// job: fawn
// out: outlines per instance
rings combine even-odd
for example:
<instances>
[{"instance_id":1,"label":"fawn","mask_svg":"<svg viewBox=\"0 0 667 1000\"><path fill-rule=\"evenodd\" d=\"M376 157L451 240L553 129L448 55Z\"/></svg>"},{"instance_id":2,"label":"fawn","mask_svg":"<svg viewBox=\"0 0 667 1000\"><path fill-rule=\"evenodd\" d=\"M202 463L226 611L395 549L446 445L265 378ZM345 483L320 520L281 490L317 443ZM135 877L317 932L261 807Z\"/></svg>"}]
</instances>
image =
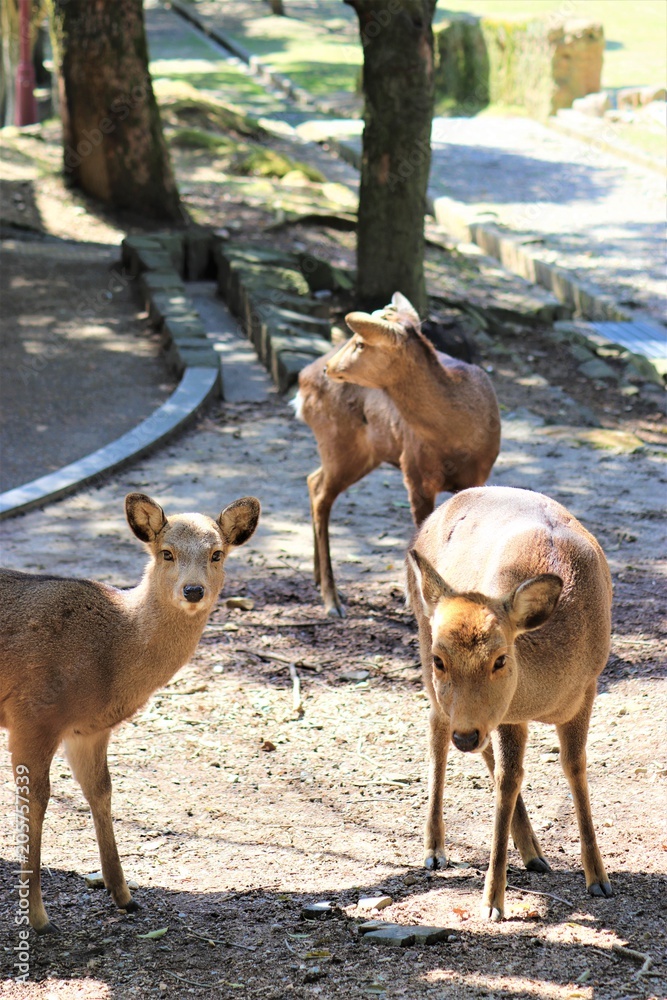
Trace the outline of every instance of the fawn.
<instances>
[{"instance_id":1,"label":"fawn","mask_svg":"<svg viewBox=\"0 0 667 1000\"><path fill-rule=\"evenodd\" d=\"M0 636L0 724L9 730L9 745L19 798L18 826L29 834L23 857L21 886L28 884L29 922L39 934L58 929L49 920L42 900L40 870L42 825L50 794L49 769L56 749L63 741L70 766L92 810L105 885L119 909L137 910L124 878L114 836L111 812L111 783L107 763L107 747L113 728L139 710L155 690L166 683L192 656L224 581L224 563L230 549L249 540L258 522L261 504L250 496L229 503L216 520L192 512L167 518L159 504L142 493L130 493L125 500L126 519L135 535L146 544L150 560L137 587L123 591L98 582L0 570L0 602L2 625Z\"/></svg>"},{"instance_id":2,"label":"fawn","mask_svg":"<svg viewBox=\"0 0 667 1000\"><path fill-rule=\"evenodd\" d=\"M329 516L334 501L338 495L386 461L401 469L409 497L413 519L417 527L433 511L437 493L485 484L500 448L500 415L494 389L484 370L436 351L420 331L420 318L405 296L395 292L390 305L371 314L353 311L345 319L355 335L343 345L302 369L295 404L297 416L309 424L316 438L322 466L308 477L314 538L314 576L328 614L345 616L335 585L329 547Z\"/></svg>"},{"instance_id":3,"label":"fawn","mask_svg":"<svg viewBox=\"0 0 667 1000\"><path fill-rule=\"evenodd\" d=\"M484 889L482 915L495 921L503 918L509 829L527 869L549 871L520 796L529 720L556 725L562 766L570 785L580 831L582 860L590 895L612 896L594 831L586 775L586 742L598 677L607 662L610 646L612 584L604 553L594 537L564 507L541 494L501 486L465 490L439 507L417 531L406 559L408 600L418 623L423 677L431 704L430 731L429 806L425 832L425 863L428 868L445 867L443 792L449 740L462 752L481 752L495 783L495 818L490 861Z\"/></svg>"}]
</instances>

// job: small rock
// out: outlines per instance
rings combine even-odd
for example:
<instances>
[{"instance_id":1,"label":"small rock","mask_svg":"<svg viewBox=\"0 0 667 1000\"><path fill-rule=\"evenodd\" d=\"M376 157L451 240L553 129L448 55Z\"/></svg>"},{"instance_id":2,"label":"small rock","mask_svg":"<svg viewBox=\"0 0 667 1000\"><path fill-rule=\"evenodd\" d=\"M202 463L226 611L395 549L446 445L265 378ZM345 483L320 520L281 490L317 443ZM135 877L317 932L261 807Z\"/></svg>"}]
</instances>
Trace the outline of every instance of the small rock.
<instances>
[{"instance_id":1,"label":"small rock","mask_svg":"<svg viewBox=\"0 0 667 1000\"><path fill-rule=\"evenodd\" d=\"M602 359L595 358L588 360L578 366L578 370L587 377L593 379L617 379L619 375L607 364Z\"/></svg>"},{"instance_id":2,"label":"small rock","mask_svg":"<svg viewBox=\"0 0 667 1000\"><path fill-rule=\"evenodd\" d=\"M384 927L371 931L364 935L364 940L378 944L396 947L409 947L415 943L414 929L397 925L389 924Z\"/></svg>"},{"instance_id":3,"label":"small rock","mask_svg":"<svg viewBox=\"0 0 667 1000\"><path fill-rule=\"evenodd\" d=\"M360 669L358 670L352 670L343 672L338 675L340 680L352 682L359 682L365 680L370 676L370 672L367 670Z\"/></svg>"},{"instance_id":4,"label":"small rock","mask_svg":"<svg viewBox=\"0 0 667 1000\"><path fill-rule=\"evenodd\" d=\"M228 597L225 602L227 608L234 609L238 609L246 611L251 611L254 607L254 601L248 598L237 596Z\"/></svg>"},{"instance_id":5,"label":"small rock","mask_svg":"<svg viewBox=\"0 0 667 1000\"><path fill-rule=\"evenodd\" d=\"M451 930L446 928L429 926L417 926L409 928L414 934L416 944L431 945L444 940L449 940Z\"/></svg>"},{"instance_id":6,"label":"small rock","mask_svg":"<svg viewBox=\"0 0 667 1000\"><path fill-rule=\"evenodd\" d=\"M221 629L222 632L239 632L239 626L232 622L228 622L223 625Z\"/></svg>"},{"instance_id":7,"label":"small rock","mask_svg":"<svg viewBox=\"0 0 667 1000\"><path fill-rule=\"evenodd\" d=\"M370 897L364 897L359 900L357 905L359 909L366 910L381 910L393 904L393 900L390 896L384 895L380 896Z\"/></svg>"},{"instance_id":8,"label":"small rock","mask_svg":"<svg viewBox=\"0 0 667 1000\"><path fill-rule=\"evenodd\" d=\"M268 740L264 740L261 745L260 749L265 752L272 752L277 750L276 745L272 741Z\"/></svg>"},{"instance_id":9,"label":"small rock","mask_svg":"<svg viewBox=\"0 0 667 1000\"><path fill-rule=\"evenodd\" d=\"M406 886L410 886L418 883L419 879L414 873L410 872L403 877L403 882Z\"/></svg>"},{"instance_id":10,"label":"small rock","mask_svg":"<svg viewBox=\"0 0 667 1000\"><path fill-rule=\"evenodd\" d=\"M104 888L105 886L104 879L101 871L93 873L84 876L85 883L88 888Z\"/></svg>"},{"instance_id":11,"label":"small rock","mask_svg":"<svg viewBox=\"0 0 667 1000\"><path fill-rule=\"evenodd\" d=\"M326 919L334 914L334 906L328 901L319 901L315 903L308 904L302 908L301 915L303 919L315 920L320 919Z\"/></svg>"},{"instance_id":12,"label":"small rock","mask_svg":"<svg viewBox=\"0 0 667 1000\"><path fill-rule=\"evenodd\" d=\"M598 92L585 95L584 97L574 99L572 103L572 109L586 115L597 117L602 117L611 106L609 96L606 92Z\"/></svg>"},{"instance_id":13,"label":"small rock","mask_svg":"<svg viewBox=\"0 0 667 1000\"><path fill-rule=\"evenodd\" d=\"M398 926L390 922L377 919L373 920L367 921L359 925L357 929L359 934L363 935L382 928L393 926Z\"/></svg>"}]
</instances>

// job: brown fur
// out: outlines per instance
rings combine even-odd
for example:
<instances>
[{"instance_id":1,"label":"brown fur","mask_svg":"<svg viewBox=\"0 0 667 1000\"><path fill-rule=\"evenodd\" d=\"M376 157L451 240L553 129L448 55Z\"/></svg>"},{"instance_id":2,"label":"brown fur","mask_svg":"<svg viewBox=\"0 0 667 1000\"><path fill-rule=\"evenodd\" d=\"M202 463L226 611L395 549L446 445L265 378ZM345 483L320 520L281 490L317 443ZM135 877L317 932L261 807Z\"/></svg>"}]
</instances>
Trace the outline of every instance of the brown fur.
<instances>
[{"instance_id":1,"label":"brown fur","mask_svg":"<svg viewBox=\"0 0 667 1000\"><path fill-rule=\"evenodd\" d=\"M496 811L490 864L486 880L482 913L494 920L503 916L509 830L528 869L548 871L520 795L528 723L533 720L556 725L563 768L570 785L580 830L582 858L589 893L610 896L611 889L596 842L586 780L586 741L597 681L609 655L611 624L611 580L604 553L593 536L562 506L540 494L518 489L489 487L464 491L437 509L418 530L407 559L409 601L418 621L423 677L431 703L429 805L425 837L426 867L446 866L442 804L449 738L461 749L481 751L495 781Z\"/></svg>"},{"instance_id":2,"label":"brown fur","mask_svg":"<svg viewBox=\"0 0 667 1000\"><path fill-rule=\"evenodd\" d=\"M258 501L248 496L227 506L215 521L200 514L180 514L167 519L159 505L145 494L130 494L126 499L127 520L135 534L147 545L150 559L139 586L125 592L94 581L34 575L7 570L0 570L0 605L2 616L0 635L0 724L9 730L9 745L17 784L29 799L29 848L23 864L23 880L29 883L29 921L40 934L54 929L43 905L40 878L41 832L50 793L49 768L57 747L63 741L72 770L88 801L94 819L105 884L119 908L135 909L121 868L111 820L111 784L107 764L107 747L113 727L129 717L192 656L224 581L224 561L231 547L243 544L255 530L260 510Z\"/></svg>"},{"instance_id":3,"label":"brown fur","mask_svg":"<svg viewBox=\"0 0 667 1000\"><path fill-rule=\"evenodd\" d=\"M483 370L436 351L419 330L419 318L409 302L397 292L390 306L376 314L352 313L345 319L356 334L347 343L301 370L297 410L316 435L322 466L308 477L314 535L314 571L328 614L344 614L335 586L329 548L329 516L337 496L385 461L401 469L416 526L433 511L437 494L485 484L498 454L500 442L500 418L493 386Z\"/></svg>"}]
</instances>

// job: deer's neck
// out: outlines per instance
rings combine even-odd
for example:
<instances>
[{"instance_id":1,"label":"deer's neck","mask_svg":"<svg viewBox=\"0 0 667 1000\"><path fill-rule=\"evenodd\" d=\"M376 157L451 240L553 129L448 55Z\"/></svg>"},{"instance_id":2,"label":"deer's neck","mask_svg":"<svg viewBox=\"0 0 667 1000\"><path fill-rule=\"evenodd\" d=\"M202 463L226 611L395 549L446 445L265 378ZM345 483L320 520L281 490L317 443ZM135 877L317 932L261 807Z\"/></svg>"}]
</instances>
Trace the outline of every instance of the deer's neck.
<instances>
[{"instance_id":1,"label":"deer's neck","mask_svg":"<svg viewBox=\"0 0 667 1000\"><path fill-rule=\"evenodd\" d=\"M417 340L409 342L400 363L401 371L400 381L385 387L385 391L407 423L424 438L439 434L442 423L447 421L447 400L450 378L446 370L442 366L434 352Z\"/></svg>"},{"instance_id":2,"label":"deer's neck","mask_svg":"<svg viewBox=\"0 0 667 1000\"><path fill-rule=\"evenodd\" d=\"M128 642L121 655L123 668L116 676L114 685L123 701L140 705L156 690L165 685L178 670L189 661L195 651L208 617L209 607L190 613L175 607L166 607L156 597L150 585L150 574L138 586L124 595L128 626Z\"/></svg>"}]
</instances>

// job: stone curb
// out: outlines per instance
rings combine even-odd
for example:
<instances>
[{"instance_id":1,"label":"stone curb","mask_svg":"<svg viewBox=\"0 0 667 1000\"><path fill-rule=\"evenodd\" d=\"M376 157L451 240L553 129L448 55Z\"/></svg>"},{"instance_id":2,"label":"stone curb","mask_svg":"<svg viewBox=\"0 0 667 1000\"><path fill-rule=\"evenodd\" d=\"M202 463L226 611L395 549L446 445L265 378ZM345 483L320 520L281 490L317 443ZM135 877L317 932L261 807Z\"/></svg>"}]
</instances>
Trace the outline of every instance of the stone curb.
<instances>
[{"instance_id":1,"label":"stone curb","mask_svg":"<svg viewBox=\"0 0 667 1000\"><path fill-rule=\"evenodd\" d=\"M193 303L187 295L183 279L198 280L217 277L219 295L234 314L281 393L287 390L296 382L300 369L331 348L331 328L326 305L311 297L311 284L326 282L335 285L335 269L330 269L325 261L306 255L226 242L204 228L188 230L185 234L162 233L127 237L122 244L122 263L133 276L139 276L139 286L150 320L161 332L170 366L179 375L190 366L220 368L219 356L211 346Z\"/></svg>"},{"instance_id":2,"label":"stone curb","mask_svg":"<svg viewBox=\"0 0 667 1000\"><path fill-rule=\"evenodd\" d=\"M204 404L218 393L219 374L210 368L193 367L187 370L179 386L167 401L136 427L104 447L52 473L0 494L0 521L74 492L83 485L94 483L122 465L145 454L185 425Z\"/></svg>"},{"instance_id":3,"label":"stone curb","mask_svg":"<svg viewBox=\"0 0 667 1000\"><path fill-rule=\"evenodd\" d=\"M599 321L633 322L641 320L657 328L657 323L653 318L637 311L631 313L594 285L574 278L563 268L548 263L536 257L521 243L521 238L502 231L492 224L471 221L465 206L445 196L435 197L429 194L427 198L427 210L457 241L476 244L488 255L498 260L506 269L533 284L544 288L553 294L557 300L586 320ZM638 374L660 385L664 385L662 375L649 358L628 352L628 363L636 368ZM335 137L327 140L330 146L350 164L360 169L361 151L348 141ZM595 353L601 345L598 335L593 332L589 338L582 330L582 336L590 341L590 349Z\"/></svg>"},{"instance_id":4,"label":"stone curb","mask_svg":"<svg viewBox=\"0 0 667 1000\"><path fill-rule=\"evenodd\" d=\"M285 392L296 383L299 371L313 360L331 350L331 325L327 318L317 313L328 312L318 300L310 297L312 290L307 278L327 264L318 259L248 246L218 242L214 251L218 272L218 290L253 345L280 392Z\"/></svg>"},{"instance_id":5,"label":"stone curb","mask_svg":"<svg viewBox=\"0 0 667 1000\"><path fill-rule=\"evenodd\" d=\"M290 78L274 70L270 63L265 62L260 56L255 55L217 26L211 25L185 0L170 0L170 6L185 19L213 40L225 48L247 65L255 79L262 83L271 83L299 106L309 108L324 114L330 114L340 118L347 116L333 105L315 98L309 92L293 83Z\"/></svg>"}]
</instances>

